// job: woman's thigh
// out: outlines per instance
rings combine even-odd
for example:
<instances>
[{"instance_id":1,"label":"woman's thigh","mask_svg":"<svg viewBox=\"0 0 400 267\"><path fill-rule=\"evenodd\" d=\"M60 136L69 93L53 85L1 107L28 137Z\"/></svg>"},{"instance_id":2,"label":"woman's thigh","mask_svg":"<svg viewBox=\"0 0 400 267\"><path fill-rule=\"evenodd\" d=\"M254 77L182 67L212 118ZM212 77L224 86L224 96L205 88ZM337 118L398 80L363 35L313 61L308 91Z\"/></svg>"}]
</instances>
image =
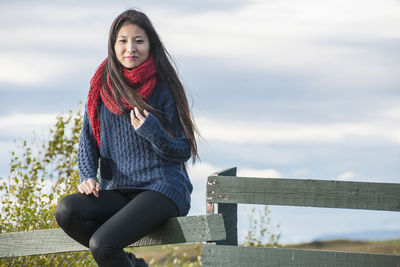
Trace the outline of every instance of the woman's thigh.
<instances>
[{"instance_id":1,"label":"woman's thigh","mask_svg":"<svg viewBox=\"0 0 400 267\"><path fill-rule=\"evenodd\" d=\"M95 197L93 194L89 195L78 193L72 194L65 197L61 200L57 208L56 217L74 217L75 220L93 220L100 223L104 222L116 213L130 201L130 198L121 193L116 190L100 190L99 193L99 197Z\"/></svg>"},{"instance_id":2,"label":"woman's thigh","mask_svg":"<svg viewBox=\"0 0 400 267\"><path fill-rule=\"evenodd\" d=\"M99 227L92 237L91 242L100 243L106 246L117 247L122 248L127 246L138 240L156 228L167 219L178 215L178 211L174 203L168 198L162 194L154 191L143 191L134 197L133 199Z\"/></svg>"}]
</instances>

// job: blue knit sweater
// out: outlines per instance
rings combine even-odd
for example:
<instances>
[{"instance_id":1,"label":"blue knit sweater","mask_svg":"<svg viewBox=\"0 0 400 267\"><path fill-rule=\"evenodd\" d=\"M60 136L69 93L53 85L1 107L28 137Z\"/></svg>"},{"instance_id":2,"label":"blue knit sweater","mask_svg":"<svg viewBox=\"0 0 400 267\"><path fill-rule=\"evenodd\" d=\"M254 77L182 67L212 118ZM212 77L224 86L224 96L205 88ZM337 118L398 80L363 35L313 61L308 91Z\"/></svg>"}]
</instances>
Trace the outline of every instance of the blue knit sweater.
<instances>
[{"instance_id":1,"label":"blue knit sweater","mask_svg":"<svg viewBox=\"0 0 400 267\"><path fill-rule=\"evenodd\" d=\"M168 196L176 205L180 216L186 215L190 208L190 195L192 191L192 185L190 181L184 163L191 157L191 149L189 141L186 137L179 119L174 98L165 84L158 83L147 103L161 112L166 119L165 128L172 134L173 138L167 134L156 117L150 113L142 125L136 131L131 124L129 115L117 115L109 111L102 102L100 109L100 150L94 137L87 111L85 111L79 146L78 164L81 182L91 178L97 180L97 174L100 158L100 186L101 190L117 189L128 190L132 189L153 190Z\"/></svg>"}]
</instances>

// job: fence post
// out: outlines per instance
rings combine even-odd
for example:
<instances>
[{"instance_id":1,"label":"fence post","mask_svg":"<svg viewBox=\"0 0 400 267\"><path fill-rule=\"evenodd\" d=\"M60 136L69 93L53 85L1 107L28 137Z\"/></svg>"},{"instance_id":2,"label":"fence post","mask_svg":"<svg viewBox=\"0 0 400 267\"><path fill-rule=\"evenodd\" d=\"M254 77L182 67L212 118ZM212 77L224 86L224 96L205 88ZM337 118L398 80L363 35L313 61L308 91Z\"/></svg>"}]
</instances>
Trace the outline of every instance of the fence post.
<instances>
[{"instance_id":1,"label":"fence post","mask_svg":"<svg viewBox=\"0 0 400 267\"><path fill-rule=\"evenodd\" d=\"M216 213L222 214L226 231L226 240L216 242L217 245L231 245L238 246L237 223L237 203L215 203L207 202L206 205L207 211L207 215L212 214L218 214ZM226 169L212 174L212 176L236 176L237 172L237 167Z\"/></svg>"}]
</instances>

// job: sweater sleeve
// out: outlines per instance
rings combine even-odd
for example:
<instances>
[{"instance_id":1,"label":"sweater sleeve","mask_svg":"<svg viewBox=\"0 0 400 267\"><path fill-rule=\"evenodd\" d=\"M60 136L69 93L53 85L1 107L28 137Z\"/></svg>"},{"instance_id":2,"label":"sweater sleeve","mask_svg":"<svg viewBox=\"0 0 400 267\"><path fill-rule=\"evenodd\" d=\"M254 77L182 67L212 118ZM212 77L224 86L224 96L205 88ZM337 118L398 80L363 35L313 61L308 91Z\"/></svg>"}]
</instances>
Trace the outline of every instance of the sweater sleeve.
<instances>
[{"instance_id":1,"label":"sweater sleeve","mask_svg":"<svg viewBox=\"0 0 400 267\"><path fill-rule=\"evenodd\" d=\"M163 128L159 120L153 115L149 113L144 122L136 131L139 135L148 140L158 155L167 160L176 163L184 163L191 157L191 147L181 125L176 108L175 103L169 103L164 108L163 113L167 120L167 125L164 125L167 129L174 137L169 136Z\"/></svg>"},{"instance_id":2,"label":"sweater sleeve","mask_svg":"<svg viewBox=\"0 0 400 267\"><path fill-rule=\"evenodd\" d=\"M94 137L87 111L85 108L85 111L81 133L79 145L78 156L78 165L80 177L80 181L82 182L91 178L97 181L97 173L99 162L99 151L96 139Z\"/></svg>"}]
</instances>

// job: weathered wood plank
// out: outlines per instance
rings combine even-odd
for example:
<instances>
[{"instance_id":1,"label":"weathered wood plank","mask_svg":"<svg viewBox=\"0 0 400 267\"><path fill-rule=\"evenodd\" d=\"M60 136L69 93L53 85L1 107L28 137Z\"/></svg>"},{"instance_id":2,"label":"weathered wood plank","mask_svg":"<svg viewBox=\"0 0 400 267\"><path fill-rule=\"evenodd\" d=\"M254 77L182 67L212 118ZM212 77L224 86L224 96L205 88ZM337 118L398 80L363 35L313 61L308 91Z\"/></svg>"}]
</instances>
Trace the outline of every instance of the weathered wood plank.
<instances>
[{"instance_id":1,"label":"weathered wood plank","mask_svg":"<svg viewBox=\"0 0 400 267\"><path fill-rule=\"evenodd\" d=\"M211 176L236 176L237 168L235 167L231 167L233 168L229 168L212 173ZM206 199L206 211L207 215L212 214L218 214L218 203L215 203L209 202L207 196ZM209 186L209 182L207 182L207 187Z\"/></svg>"},{"instance_id":2,"label":"weathered wood plank","mask_svg":"<svg viewBox=\"0 0 400 267\"><path fill-rule=\"evenodd\" d=\"M155 231L149 234L145 237L130 246L148 246L166 244L199 242L223 240L226 236L222 215L216 214L207 216L198 216L178 217L169 219ZM74 251L82 251L88 249L81 245L69 237L59 228L55 229L51 229L14 233L0 234L0 257L5 257L34 255Z\"/></svg>"},{"instance_id":3,"label":"weathered wood plank","mask_svg":"<svg viewBox=\"0 0 400 267\"><path fill-rule=\"evenodd\" d=\"M354 253L327 251L299 250L295 249L273 248L262 248L230 246L204 245L203 247L202 266L240 267L244 266L249 267L258 267L262 266L275 267L281 266L292 267L304 266L311 267L318 267L322 266L327 267L373 267L398 267L400 263L400 256L380 254Z\"/></svg>"},{"instance_id":4,"label":"weathered wood plank","mask_svg":"<svg viewBox=\"0 0 400 267\"><path fill-rule=\"evenodd\" d=\"M256 204L279 205L300 206L341 208L375 210L400 211L400 184L396 183L351 182L345 181L320 180L300 179L266 178L239 177L230 176L208 176L207 193L207 201L219 203L239 203Z\"/></svg>"},{"instance_id":5,"label":"weathered wood plank","mask_svg":"<svg viewBox=\"0 0 400 267\"><path fill-rule=\"evenodd\" d=\"M226 239L216 242L217 245L238 245L237 226L237 222L238 218L237 211L237 203L211 203L207 202L207 214L222 214L226 231ZM214 176L236 176L237 169L238 168L235 167L226 169L213 173Z\"/></svg>"}]
</instances>

